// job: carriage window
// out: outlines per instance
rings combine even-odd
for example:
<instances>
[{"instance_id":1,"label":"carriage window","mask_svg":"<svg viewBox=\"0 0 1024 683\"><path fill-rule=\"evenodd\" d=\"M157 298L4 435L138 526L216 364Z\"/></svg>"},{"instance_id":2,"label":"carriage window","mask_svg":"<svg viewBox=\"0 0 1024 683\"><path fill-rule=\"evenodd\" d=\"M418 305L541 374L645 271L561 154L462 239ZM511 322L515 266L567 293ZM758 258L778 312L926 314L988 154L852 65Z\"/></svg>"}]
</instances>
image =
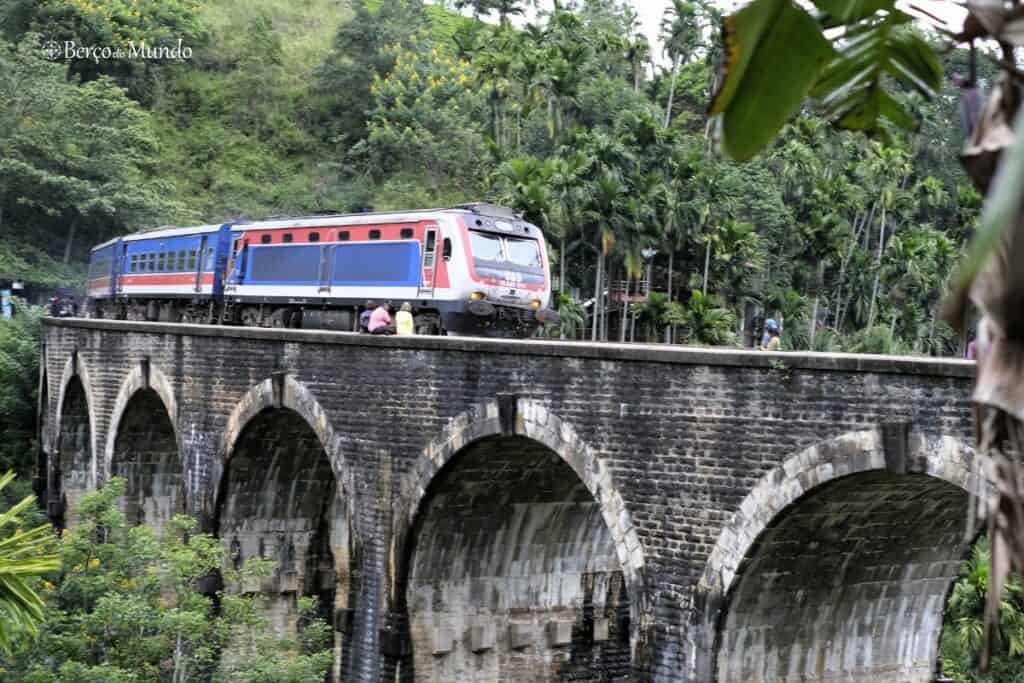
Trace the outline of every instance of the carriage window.
<instances>
[{"instance_id":1,"label":"carriage window","mask_svg":"<svg viewBox=\"0 0 1024 683\"><path fill-rule=\"evenodd\" d=\"M214 249L211 247L207 249L207 256L205 270L212 270L214 263Z\"/></svg>"},{"instance_id":2,"label":"carriage window","mask_svg":"<svg viewBox=\"0 0 1024 683\"><path fill-rule=\"evenodd\" d=\"M539 247L537 242L533 240L528 240L514 239L508 238L506 242L508 253L508 259L513 263L520 265L537 268L542 266L541 257Z\"/></svg>"},{"instance_id":3,"label":"carriage window","mask_svg":"<svg viewBox=\"0 0 1024 683\"><path fill-rule=\"evenodd\" d=\"M452 253L452 244L450 238L445 237L443 241L442 254L443 260L448 261L451 259Z\"/></svg>"},{"instance_id":4,"label":"carriage window","mask_svg":"<svg viewBox=\"0 0 1024 683\"><path fill-rule=\"evenodd\" d=\"M291 233L285 233L283 236L283 242L286 243L291 243L293 239L293 237Z\"/></svg>"},{"instance_id":5,"label":"carriage window","mask_svg":"<svg viewBox=\"0 0 1024 683\"><path fill-rule=\"evenodd\" d=\"M377 229L373 229L369 231L369 239L374 240L380 239L381 235L381 231Z\"/></svg>"},{"instance_id":6,"label":"carriage window","mask_svg":"<svg viewBox=\"0 0 1024 683\"><path fill-rule=\"evenodd\" d=\"M197 251L198 250L194 249L189 250L188 263L188 270L192 271L196 270L197 262Z\"/></svg>"},{"instance_id":7,"label":"carriage window","mask_svg":"<svg viewBox=\"0 0 1024 683\"><path fill-rule=\"evenodd\" d=\"M338 240L341 241L347 241L350 239L350 235L348 231L340 231L338 234Z\"/></svg>"},{"instance_id":8,"label":"carriage window","mask_svg":"<svg viewBox=\"0 0 1024 683\"><path fill-rule=\"evenodd\" d=\"M176 269L179 271L185 271L186 255L185 250L179 250L177 256L177 265Z\"/></svg>"},{"instance_id":9,"label":"carriage window","mask_svg":"<svg viewBox=\"0 0 1024 683\"><path fill-rule=\"evenodd\" d=\"M164 272L165 268L166 261L166 257L164 252L158 252L157 259L156 272Z\"/></svg>"},{"instance_id":10,"label":"carriage window","mask_svg":"<svg viewBox=\"0 0 1024 683\"><path fill-rule=\"evenodd\" d=\"M271 235L267 234L265 234L261 236L261 244L267 244L271 243L272 239Z\"/></svg>"},{"instance_id":11,"label":"carriage window","mask_svg":"<svg viewBox=\"0 0 1024 683\"><path fill-rule=\"evenodd\" d=\"M136 271L137 261L137 255L132 255L129 261L128 272L131 273Z\"/></svg>"},{"instance_id":12,"label":"carriage window","mask_svg":"<svg viewBox=\"0 0 1024 683\"><path fill-rule=\"evenodd\" d=\"M320 240L320 236L318 232L311 232L308 236L308 241L311 242L319 242Z\"/></svg>"},{"instance_id":13,"label":"carriage window","mask_svg":"<svg viewBox=\"0 0 1024 683\"><path fill-rule=\"evenodd\" d=\"M401 231L401 239L411 239L414 233L412 228L403 228Z\"/></svg>"},{"instance_id":14,"label":"carriage window","mask_svg":"<svg viewBox=\"0 0 1024 683\"><path fill-rule=\"evenodd\" d=\"M436 232L430 231L427 234L426 245L425 247L427 251L433 251L436 247Z\"/></svg>"},{"instance_id":15,"label":"carriage window","mask_svg":"<svg viewBox=\"0 0 1024 683\"><path fill-rule=\"evenodd\" d=\"M471 245L473 254L475 258L479 259L499 261L504 259L502 250L501 239L498 237L475 231L470 231Z\"/></svg>"}]
</instances>

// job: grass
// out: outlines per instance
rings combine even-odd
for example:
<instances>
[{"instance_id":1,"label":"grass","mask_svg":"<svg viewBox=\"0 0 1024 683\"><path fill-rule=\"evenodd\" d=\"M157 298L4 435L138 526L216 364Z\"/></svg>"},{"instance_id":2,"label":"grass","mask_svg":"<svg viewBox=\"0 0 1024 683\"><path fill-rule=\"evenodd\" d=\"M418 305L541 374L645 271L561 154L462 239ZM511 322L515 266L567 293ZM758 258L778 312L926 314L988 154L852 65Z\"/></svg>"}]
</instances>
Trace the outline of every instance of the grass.
<instances>
[{"instance_id":1,"label":"grass","mask_svg":"<svg viewBox=\"0 0 1024 683\"><path fill-rule=\"evenodd\" d=\"M275 33L281 37L285 69L297 77L309 73L320 64L329 51L338 26L353 15L351 0L216 0L203 5L200 20L212 33L214 45L220 45L230 49L232 37L239 34L256 17L263 15L271 21Z\"/></svg>"}]
</instances>

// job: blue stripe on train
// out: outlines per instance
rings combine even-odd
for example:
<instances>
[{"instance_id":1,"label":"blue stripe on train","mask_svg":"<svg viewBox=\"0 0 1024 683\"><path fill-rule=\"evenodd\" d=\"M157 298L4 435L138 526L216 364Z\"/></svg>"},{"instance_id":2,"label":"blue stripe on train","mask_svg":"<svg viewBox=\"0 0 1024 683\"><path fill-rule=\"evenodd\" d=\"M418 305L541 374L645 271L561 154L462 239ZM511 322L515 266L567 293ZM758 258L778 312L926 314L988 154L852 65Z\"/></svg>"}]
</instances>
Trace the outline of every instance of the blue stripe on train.
<instances>
[{"instance_id":1,"label":"blue stripe on train","mask_svg":"<svg viewBox=\"0 0 1024 683\"><path fill-rule=\"evenodd\" d=\"M254 285L300 285L315 286L328 281L333 286L417 286L420 281L420 244L416 241L373 243L340 243L286 246L249 246L243 284Z\"/></svg>"}]
</instances>

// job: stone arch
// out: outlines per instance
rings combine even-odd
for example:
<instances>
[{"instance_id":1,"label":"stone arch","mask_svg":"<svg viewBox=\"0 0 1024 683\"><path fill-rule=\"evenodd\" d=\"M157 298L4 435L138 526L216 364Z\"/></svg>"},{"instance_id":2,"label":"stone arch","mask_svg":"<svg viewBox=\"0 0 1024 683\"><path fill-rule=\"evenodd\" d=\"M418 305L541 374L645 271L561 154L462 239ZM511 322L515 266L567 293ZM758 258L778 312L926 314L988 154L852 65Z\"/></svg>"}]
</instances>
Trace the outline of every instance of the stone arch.
<instances>
[{"instance_id":1,"label":"stone arch","mask_svg":"<svg viewBox=\"0 0 1024 683\"><path fill-rule=\"evenodd\" d=\"M53 429L55 446L49 465L50 497L54 505L49 506L48 515L60 526L73 524L78 500L96 485L96 441L97 435L92 386L87 368L75 351L66 361L61 378Z\"/></svg>"},{"instance_id":2,"label":"stone arch","mask_svg":"<svg viewBox=\"0 0 1024 683\"><path fill-rule=\"evenodd\" d=\"M305 386L281 373L253 387L235 408L227 423L216 480L220 482L212 513L213 528L224 544L229 562L236 568L252 557L276 561L275 573L261 582L226 587L231 591L262 592L268 597L268 615L275 630L286 634L296 629L296 599L306 595L318 596L323 617L338 625L336 614L345 614L352 598L351 573L351 544L352 486L338 438L320 404ZM335 632L335 680L348 654L344 633Z\"/></svg>"},{"instance_id":3,"label":"stone arch","mask_svg":"<svg viewBox=\"0 0 1024 683\"><path fill-rule=\"evenodd\" d=\"M84 393L87 408L89 431L89 458L86 476L89 488L95 488L97 480L97 435L94 403L93 398L95 394L88 369L80 355L75 350L66 361L62 371L57 399L55 417L52 429L59 431L54 436L55 448L60 449L60 440L59 433L64 417L64 408L67 391L73 380L77 379L80 383Z\"/></svg>"},{"instance_id":4,"label":"stone arch","mask_svg":"<svg viewBox=\"0 0 1024 683\"><path fill-rule=\"evenodd\" d=\"M187 510L186 469L181 453L177 429L177 406L171 383L163 372L144 361L134 367L122 383L110 419L101 475L104 482L114 476L125 477L128 486L121 503L129 523L147 524L159 530L170 517Z\"/></svg>"},{"instance_id":5,"label":"stone arch","mask_svg":"<svg viewBox=\"0 0 1024 683\"><path fill-rule=\"evenodd\" d=\"M606 676L629 675L635 663L637 645L647 626L643 584L644 553L626 506L607 465L568 424L541 404L527 399L502 399L481 403L451 420L401 482L393 551L398 567L392 577L391 600L399 621L407 620L416 679L461 680L470 668L505 680L553 680L565 675L591 680L592 671L603 670Z\"/></svg>"},{"instance_id":6,"label":"stone arch","mask_svg":"<svg viewBox=\"0 0 1024 683\"><path fill-rule=\"evenodd\" d=\"M969 544L963 535L968 492L979 484L972 479L973 450L954 437L877 429L848 433L805 449L762 477L721 532L693 594L688 680L755 683L772 680L847 681L899 680L915 683L934 680L946 595Z\"/></svg>"},{"instance_id":7,"label":"stone arch","mask_svg":"<svg viewBox=\"0 0 1024 683\"><path fill-rule=\"evenodd\" d=\"M303 384L285 373L276 373L273 377L268 378L253 386L236 405L228 419L221 444L219 462L214 463L215 470L213 480L218 481L222 476L220 469L229 459L239 437L250 421L264 410L285 408L293 411L302 417L314 432L323 446L342 494L349 496L354 489L354 474L347 464L341 437L336 434L326 412L311 391Z\"/></svg>"}]
</instances>

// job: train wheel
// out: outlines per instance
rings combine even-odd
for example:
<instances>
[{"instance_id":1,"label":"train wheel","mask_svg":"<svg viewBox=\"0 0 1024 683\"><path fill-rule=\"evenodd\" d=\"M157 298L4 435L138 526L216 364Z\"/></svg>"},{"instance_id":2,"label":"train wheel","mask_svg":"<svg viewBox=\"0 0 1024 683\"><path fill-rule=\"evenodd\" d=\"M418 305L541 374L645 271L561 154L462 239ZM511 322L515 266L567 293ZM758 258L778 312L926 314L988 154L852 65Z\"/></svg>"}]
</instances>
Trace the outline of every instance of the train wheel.
<instances>
[{"instance_id":1,"label":"train wheel","mask_svg":"<svg viewBox=\"0 0 1024 683\"><path fill-rule=\"evenodd\" d=\"M279 308L274 310L269 319L269 326L273 328L285 328L289 327L290 310L284 308Z\"/></svg>"},{"instance_id":2,"label":"train wheel","mask_svg":"<svg viewBox=\"0 0 1024 683\"><path fill-rule=\"evenodd\" d=\"M255 327L260 325L260 317L258 309L253 307L246 307L241 310L240 321L243 326Z\"/></svg>"}]
</instances>

